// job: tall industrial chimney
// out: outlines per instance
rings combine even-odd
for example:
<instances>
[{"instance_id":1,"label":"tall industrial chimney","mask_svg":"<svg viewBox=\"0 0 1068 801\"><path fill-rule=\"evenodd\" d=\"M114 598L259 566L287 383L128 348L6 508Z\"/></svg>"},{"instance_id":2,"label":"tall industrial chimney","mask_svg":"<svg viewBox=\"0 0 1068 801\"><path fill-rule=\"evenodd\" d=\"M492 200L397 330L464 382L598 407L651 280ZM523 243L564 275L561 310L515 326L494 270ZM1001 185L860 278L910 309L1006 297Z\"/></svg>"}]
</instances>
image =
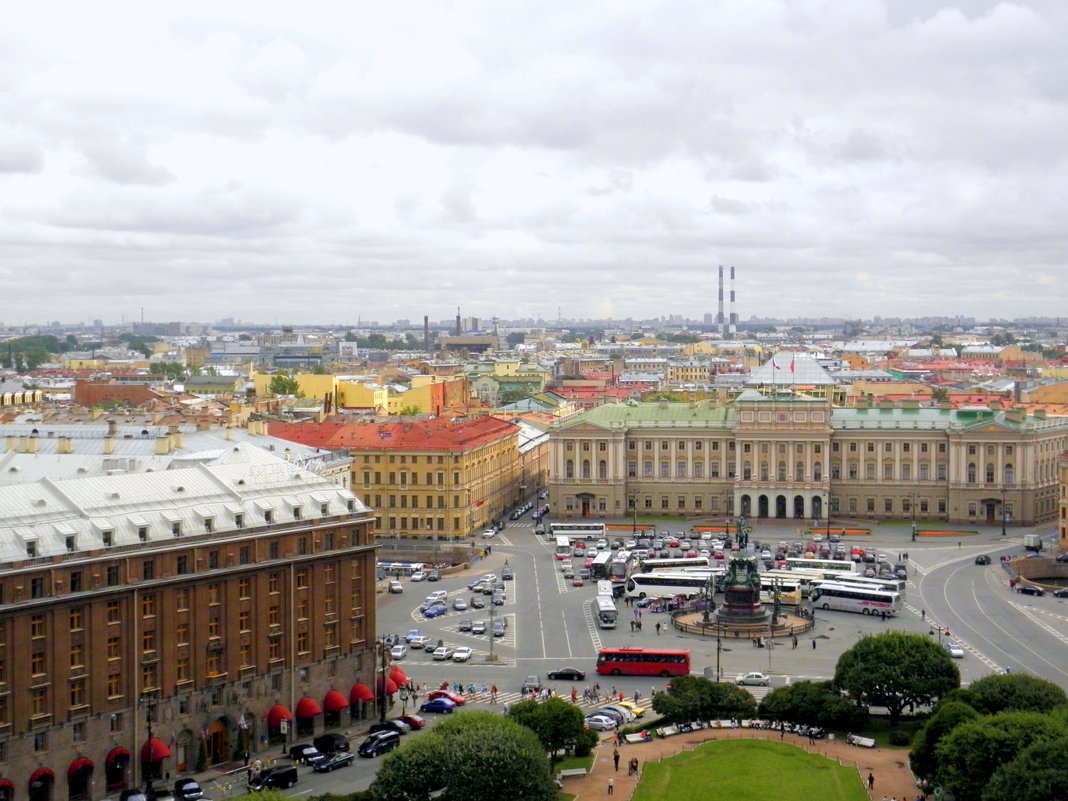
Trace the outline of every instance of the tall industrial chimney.
<instances>
[{"instance_id":1,"label":"tall industrial chimney","mask_svg":"<svg viewBox=\"0 0 1068 801\"><path fill-rule=\"evenodd\" d=\"M733 338L737 332L737 314L735 308L735 268L732 264L730 268L730 283L729 302L730 306L729 319L729 324L728 328L730 336Z\"/></svg>"},{"instance_id":2,"label":"tall industrial chimney","mask_svg":"<svg viewBox=\"0 0 1068 801\"><path fill-rule=\"evenodd\" d=\"M424 341L424 350L429 351L430 347L430 342L429 319L428 315L424 315L423 327Z\"/></svg>"},{"instance_id":3,"label":"tall industrial chimney","mask_svg":"<svg viewBox=\"0 0 1068 801\"><path fill-rule=\"evenodd\" d=\"M725 333L724 298L724 270L723 265L719 265L718 272L718 309L715 324L720 333Z\"/></svg>"},{"instance_id":4,"label":"tall industrial chimney","mask_svg":"<svg viewBox=\"0 0 1068 801\"><path fill-rule=\"evenodd\" d=\"M458 306L455 321L455 335L459 337L463 333L460 313L460 309Z\"/></svg>"}]
</instances>

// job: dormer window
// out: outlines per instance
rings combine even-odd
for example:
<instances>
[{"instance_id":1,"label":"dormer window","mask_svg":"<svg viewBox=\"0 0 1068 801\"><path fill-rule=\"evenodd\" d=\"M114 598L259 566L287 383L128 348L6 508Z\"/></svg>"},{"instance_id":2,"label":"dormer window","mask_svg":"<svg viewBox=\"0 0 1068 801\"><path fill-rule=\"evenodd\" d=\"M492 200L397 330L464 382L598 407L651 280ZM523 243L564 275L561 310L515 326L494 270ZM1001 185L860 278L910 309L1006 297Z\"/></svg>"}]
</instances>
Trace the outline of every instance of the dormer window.
<instances>
[{"instance_id":1,"label":"dormer window","mask_svg":"<svg viewBox=\"0 0 1068 801\"><path fill-rule=\"evenodd\" d=\"M239 513L235 515L234 522L236 528L244 528L244 515Z\"/></svg>"},{"instance_id":2,"label":"dormer window","mask_svg":"<svg viewBox=\"0 0 1068 801\"><path fill-rule=\"evenodd\" d=\"M112 530L105 530L101 532L103 545L106 547L109 547L113 545L113 537L114 535Z\"/></svg>"},{"instance_id":3,"label":"dormer window","mask_svg":"<svg viewBox=\"0 0 1068 801\"><path fill-rule=\"evenodd\" d=\"M148 530L147 526L140 526L137 530L137 534L139 541L143 542L147 542L148 538Z\"/></svg>"}]
</instances>

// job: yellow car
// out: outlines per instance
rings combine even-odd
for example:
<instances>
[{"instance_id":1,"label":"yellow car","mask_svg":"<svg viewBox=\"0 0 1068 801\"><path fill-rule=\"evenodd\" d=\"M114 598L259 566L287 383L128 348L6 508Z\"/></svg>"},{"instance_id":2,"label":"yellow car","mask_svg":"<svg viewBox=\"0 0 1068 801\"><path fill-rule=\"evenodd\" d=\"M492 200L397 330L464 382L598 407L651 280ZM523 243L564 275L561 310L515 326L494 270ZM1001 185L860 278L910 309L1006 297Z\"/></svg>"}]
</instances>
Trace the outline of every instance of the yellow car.
<instances>
[{"instance_id":1,"label":"yellow car","mask_svg":"<svg viewBox=\"0 0 1068 801\"><path fill-rule=\"evenodd\" d=\"M645 713L645 709L630 701L617 701L619 702L614 702L616 706L619 706L629 710L634 714L635 718L641 718Z\"/></svg>"}]
</instances>

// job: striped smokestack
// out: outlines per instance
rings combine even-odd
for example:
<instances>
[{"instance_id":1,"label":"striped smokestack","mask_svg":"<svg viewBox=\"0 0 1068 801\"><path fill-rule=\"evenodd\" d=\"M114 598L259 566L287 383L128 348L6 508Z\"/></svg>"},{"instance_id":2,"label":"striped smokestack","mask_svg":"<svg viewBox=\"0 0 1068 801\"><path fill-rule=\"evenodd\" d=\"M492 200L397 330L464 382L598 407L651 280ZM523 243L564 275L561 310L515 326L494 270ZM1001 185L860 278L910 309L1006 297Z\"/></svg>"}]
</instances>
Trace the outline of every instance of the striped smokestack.
<instances>
[{"instance_id":1,"label":"striped smokestack","mask_svg":"<svg viewBox=\"0 0 1068 801\"><path fill-rule=\"evenodd\" d=\"M728 331L733 336L737 331L737 314L735 308L735 268L732 264L730 268L730 289L729 298L730 310Z\"/></svg>"},{"instance_id":2,"label":"striped smokestack","mask_svg":"<svg viewBox=\"0 0 1068 801\"><path fill-rule=\"evenodd\" d=\"M725 333L724 296L724 267L720 265L718 271L718 310L715 322L717 327L721 333Z\"/></svg>"}]
</instances>

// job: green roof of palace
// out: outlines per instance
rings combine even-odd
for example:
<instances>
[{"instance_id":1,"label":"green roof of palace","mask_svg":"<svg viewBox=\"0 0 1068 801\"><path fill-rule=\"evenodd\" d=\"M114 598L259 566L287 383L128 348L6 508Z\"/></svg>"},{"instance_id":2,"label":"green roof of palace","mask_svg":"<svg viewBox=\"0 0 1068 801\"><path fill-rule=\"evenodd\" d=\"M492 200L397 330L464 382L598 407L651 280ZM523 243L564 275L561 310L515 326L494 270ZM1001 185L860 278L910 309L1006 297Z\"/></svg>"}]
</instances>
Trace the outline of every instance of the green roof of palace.
<instances>
[{"instance_id":1,"label":"green roof of palace","mask_svg":"<svg viewBox=\"0 0 1068 801\"><path fill-rule=\"evenodd\" d=\"M697 427L731 428L735 420L735 410L733 406L722 406L699 403L692 406L688 403L676 402L658 402L648 403L622 402L602 405L561 423L559 428L564 429L583 424L590 424L605 427Z\"/></svg>"}]
</instances>

